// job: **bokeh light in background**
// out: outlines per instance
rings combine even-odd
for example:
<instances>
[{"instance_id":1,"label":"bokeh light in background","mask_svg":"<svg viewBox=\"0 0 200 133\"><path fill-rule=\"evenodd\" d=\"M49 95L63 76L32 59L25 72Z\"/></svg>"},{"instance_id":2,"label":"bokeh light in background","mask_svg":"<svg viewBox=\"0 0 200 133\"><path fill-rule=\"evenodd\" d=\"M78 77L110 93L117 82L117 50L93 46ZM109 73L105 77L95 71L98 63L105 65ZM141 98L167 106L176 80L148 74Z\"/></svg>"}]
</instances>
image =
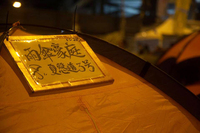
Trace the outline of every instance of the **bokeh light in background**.
<instances>
[{"instance_id":1,"label":"bokeh light in background","mask_svg":"<svg viewBox=\"0 0 200 133\"><path fill-rule=\"evenodd\" d=\"M17 1L16 0L13 4L13 7L18 8L22 7L21 6L21 3Z\"/></svg>"}]
</instances>

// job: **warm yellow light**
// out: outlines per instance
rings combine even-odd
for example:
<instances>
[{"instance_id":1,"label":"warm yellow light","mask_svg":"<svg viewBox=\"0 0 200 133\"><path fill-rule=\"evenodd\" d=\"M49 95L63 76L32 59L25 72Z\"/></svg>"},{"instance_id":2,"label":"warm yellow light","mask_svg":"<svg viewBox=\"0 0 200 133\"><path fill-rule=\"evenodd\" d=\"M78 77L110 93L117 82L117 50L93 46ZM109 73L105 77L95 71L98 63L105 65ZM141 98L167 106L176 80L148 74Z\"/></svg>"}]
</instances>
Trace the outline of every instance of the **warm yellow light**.
<instances>
[{"instance_id":1,"label":"warm yellow light","mask_svg":"<svg viewBox=\"0 0 200 133\"><path fill-rule=\"evenodd\" d=\"M20 56L18 52L17 51L16 53L19 58Z\"/></svg>"},{"instance_id":2,"label":"warm yellow light","mask_svg":"<svg viewBox=\"0 0 200 133\"><path fill-rule=\"evenodd\" d=\"M22 7L21 6L21 3L17 1L13 3L13 7L18 8Z\"/></svg>"}]
</instances>

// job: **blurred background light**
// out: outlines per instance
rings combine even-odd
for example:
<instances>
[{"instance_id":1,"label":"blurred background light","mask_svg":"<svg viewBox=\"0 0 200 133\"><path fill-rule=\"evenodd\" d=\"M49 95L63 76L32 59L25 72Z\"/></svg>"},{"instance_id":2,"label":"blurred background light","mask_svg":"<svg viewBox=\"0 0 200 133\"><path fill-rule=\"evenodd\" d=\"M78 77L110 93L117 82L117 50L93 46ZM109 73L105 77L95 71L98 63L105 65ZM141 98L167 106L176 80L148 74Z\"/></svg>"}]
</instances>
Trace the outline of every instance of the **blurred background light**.
<instances>
[{"instance_id":1,"label":"blurred background light","mask_svg":"<svg viewBox=\"0 0 200 133\"><path fill-rule=\"evenodd\" d=\"M16 0L13 4L13 7L18 8L22 7L21 6L21 3L17 1Z\"/></svg>"}]
</instances>

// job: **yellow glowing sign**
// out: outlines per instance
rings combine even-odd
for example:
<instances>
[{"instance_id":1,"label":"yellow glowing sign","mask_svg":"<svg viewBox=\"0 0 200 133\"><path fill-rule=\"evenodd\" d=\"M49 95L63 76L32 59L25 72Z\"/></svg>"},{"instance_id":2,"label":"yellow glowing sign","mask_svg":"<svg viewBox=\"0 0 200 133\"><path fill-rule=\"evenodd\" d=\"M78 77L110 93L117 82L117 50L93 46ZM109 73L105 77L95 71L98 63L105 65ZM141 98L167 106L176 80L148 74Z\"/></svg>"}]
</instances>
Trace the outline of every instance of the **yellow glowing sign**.
<instances>
[{"instance_id":1,"label":"yellow glowing sign","mask_svg":"<svg viewBox=\"0 0 200 133\"><path fill-rule=\"evenodd\" d=\"M106 81L110 81L113 79L108 76L104 68L96 56L85 41L76 35L59 35L57 36L24 36L26 37L13 36L9 37L9 41L5 43L16 62L28 81L34 91L37 91L51 89L67 87L80 85L101 82Z\"/></svg>"}]
</instances>

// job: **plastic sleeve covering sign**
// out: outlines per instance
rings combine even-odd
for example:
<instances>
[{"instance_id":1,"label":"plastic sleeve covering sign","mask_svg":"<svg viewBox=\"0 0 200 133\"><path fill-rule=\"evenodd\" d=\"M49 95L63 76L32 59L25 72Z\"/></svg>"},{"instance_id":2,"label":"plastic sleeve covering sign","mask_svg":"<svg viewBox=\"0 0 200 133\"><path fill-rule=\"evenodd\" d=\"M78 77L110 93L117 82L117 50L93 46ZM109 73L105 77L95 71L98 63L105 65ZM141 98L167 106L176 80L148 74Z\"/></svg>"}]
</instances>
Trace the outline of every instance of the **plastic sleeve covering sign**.
<instances>
[{"instance_id":1,"label":"plastic sleeve covering sign","mask_svg":"<svg viewBox=\"0 0 200 133\"><path fill-rule=\"evenodd\" d=\"M31 86L33 91L37 91L51 89L66 87L74 86L93 83L98 82L108 81L113 80L107 73L102 65L96 56L85 41L81 38L76 35L51 35L49 36L13 36L9 37L9 41L4 41L11 54L19 67Z\"/></svg>"}]
</instances>

